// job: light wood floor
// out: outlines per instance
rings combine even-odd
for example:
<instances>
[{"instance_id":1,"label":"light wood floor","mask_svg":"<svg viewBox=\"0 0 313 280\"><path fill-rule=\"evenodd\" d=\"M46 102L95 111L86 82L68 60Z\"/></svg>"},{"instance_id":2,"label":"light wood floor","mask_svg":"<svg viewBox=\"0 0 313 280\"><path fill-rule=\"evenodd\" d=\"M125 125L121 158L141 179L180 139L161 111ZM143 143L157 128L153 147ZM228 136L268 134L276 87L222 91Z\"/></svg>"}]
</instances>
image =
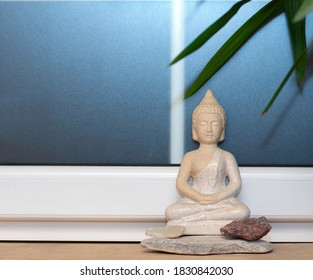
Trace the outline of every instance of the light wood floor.
<instances>
[{"instance_id":1,"label":"light wood floor","mask_svg":"<svg viewBox=\"0 0 313 280\"><path fill-rule=\"evenodd\" d=\"M177 260L182 260L186 259L191 260L204 259L227 260L280 260L313 260L313 243L279 243L273 244L274 249L271 253L263 254L243 254L194 256L188 255L179 255L155 252L142 247L139 243L83 243L61 242L0 242L0 259L3 260L168 260L172 259Z\"/></svg>"}]
</instances>

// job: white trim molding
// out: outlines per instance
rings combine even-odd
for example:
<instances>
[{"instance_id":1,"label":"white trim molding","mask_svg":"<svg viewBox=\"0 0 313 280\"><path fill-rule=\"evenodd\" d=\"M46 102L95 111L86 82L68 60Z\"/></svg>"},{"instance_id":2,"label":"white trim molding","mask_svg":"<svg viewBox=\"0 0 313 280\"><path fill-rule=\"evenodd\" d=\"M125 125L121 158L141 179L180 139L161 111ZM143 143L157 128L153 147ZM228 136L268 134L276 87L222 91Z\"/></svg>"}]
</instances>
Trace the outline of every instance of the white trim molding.
<instances>
[{"instance_id":1,"label":"white trim molding","mask_svg":"<svg viewBox=\"0 0 313 280\"><path fill-rule=\"evenodd\" d=\"M178 167L63 167L41 166L1 166L0 171L0 240L7 240L90 241L139 241L145 238L145 228L165 225L164 211L167 206L179 198L175 188L175 183ZM266 237L267 240L275 242L313 242L313 168L259 168L245 167L240 169L243 182L243 188L238 198L250 208L253 217L266 216L274 228Z\"/></svg>"},{"instance_id":2,"label":"white trim molding","mask_svg":"<svg viewBox=\"0 0 313 280\"><path fill-rule=\"evenodd\" d=\"M170 164L177 164L181 162L184 154L184 82L185 78L184 67L184 61L180 61L171 67L171 87L170 122ZM172 0L172 22L171 33L172 31L171 40L171 61L183 50L184 46L184 0Z\"/></svg>"}]
</instances>

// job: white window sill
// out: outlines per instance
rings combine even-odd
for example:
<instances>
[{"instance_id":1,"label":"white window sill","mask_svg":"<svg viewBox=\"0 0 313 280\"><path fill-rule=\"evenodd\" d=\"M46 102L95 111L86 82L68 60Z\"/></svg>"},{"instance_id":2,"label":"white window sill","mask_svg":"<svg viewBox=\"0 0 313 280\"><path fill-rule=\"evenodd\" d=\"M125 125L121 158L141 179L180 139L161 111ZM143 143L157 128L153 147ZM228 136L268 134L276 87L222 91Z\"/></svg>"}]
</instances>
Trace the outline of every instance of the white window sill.
<instances>
[{"instance_id":1,"label":"white window sill","mask_svg":"<svg viewBox=\"0 0 313 280\"><path fill-rule=\"evenodd\" d=\"M0 240L51 240L74 241L139 241L145 238L145 229L154 226L163 226L165 222L164 211L167 206L179 198L175 188L175 183L178 167L62 167L40 166L36 167L26 166L1 166L0 171ZM249 206L252 216L266 216L274 227L265 239L276 242L313 242L313 168L246 168L241 168L243 186L239 199Z\"/></svg>"}]
</instances>

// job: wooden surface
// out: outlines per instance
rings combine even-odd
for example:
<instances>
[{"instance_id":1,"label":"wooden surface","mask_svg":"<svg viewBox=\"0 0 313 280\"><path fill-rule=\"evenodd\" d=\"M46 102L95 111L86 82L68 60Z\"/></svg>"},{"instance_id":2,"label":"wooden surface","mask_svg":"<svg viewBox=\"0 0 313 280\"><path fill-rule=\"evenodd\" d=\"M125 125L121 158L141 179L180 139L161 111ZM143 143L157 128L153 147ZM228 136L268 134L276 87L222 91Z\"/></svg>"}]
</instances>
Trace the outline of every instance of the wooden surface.
<instances>
[{"instance_id":1,"label":"wooden surface","mask_svg":"<svg viewBox=\"0 0 313 280\"><path fill-rule=\"evenodd\" d=\"M191 255L179 255L155 252L142 247L139 243L80 243L58 242L0 242L0 259L3 260L88 260L168 260L194 260L201 259L230 260L313 260L313 243L295 243L273 244L274 249L271 253L263 254L242 254L220 255L193 256Z\"/></svg>"}]
</instances>

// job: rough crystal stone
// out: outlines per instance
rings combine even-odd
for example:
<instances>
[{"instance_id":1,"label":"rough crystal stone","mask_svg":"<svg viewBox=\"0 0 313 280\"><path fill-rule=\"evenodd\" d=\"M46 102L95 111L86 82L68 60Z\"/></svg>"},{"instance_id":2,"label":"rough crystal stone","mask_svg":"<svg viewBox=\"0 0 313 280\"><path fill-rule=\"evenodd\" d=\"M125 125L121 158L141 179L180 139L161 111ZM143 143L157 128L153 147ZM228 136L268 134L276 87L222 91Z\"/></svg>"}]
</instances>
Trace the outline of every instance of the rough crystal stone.
<instances>
[{"instance_id":1,"label":"rough crystal stone","mask_svg":"<svg viewBox=\"0 0 313 280\"><path fill-rule=\"evenodd\" d=\"M237 238L241 238L250 241L254 241L260 239L268 233L271 229L272 228L265 217L262 217L258 218L249 218L237 221L234 221L228 224L219 230L225 235Z\"/></svg>"}]
</instances>

